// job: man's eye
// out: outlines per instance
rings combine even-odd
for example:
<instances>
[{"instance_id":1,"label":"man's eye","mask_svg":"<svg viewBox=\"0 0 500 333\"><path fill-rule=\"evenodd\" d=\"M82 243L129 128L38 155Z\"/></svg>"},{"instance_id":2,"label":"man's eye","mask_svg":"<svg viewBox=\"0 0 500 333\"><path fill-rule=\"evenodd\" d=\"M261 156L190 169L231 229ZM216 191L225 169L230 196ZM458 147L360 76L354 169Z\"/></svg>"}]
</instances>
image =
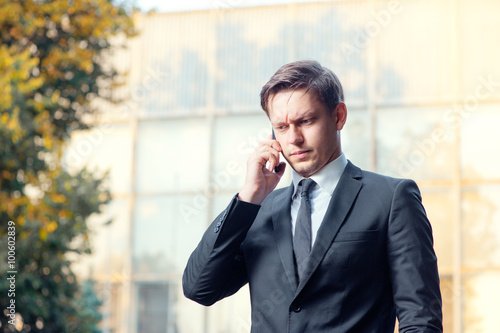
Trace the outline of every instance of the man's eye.
<instances>
[{"instance_id":1,"label":"man's eye","mask_svg":"<svg viewBox=\"0 0 500 333\"><path fill-rule=\"evenodd\" d=\"M306 119L302 121L304 122L302 123L307 124L312 122L312 119Z\"/></svg>"}]
</instances>

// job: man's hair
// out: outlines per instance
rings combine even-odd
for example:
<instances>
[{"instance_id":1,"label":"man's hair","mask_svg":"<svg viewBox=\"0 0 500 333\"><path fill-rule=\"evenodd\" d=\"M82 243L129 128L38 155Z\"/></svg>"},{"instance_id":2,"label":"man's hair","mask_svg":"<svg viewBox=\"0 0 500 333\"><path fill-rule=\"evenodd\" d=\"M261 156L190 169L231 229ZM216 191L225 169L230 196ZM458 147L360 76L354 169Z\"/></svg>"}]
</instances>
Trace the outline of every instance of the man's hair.
<instances>
[{"instance_id":1,"label":"man's hair","mask_svg":"<svg viewBox=\"0 0 500 333\"><path fill-rule=\"evenodd\" d=\"M314 92L319 100L325 104L331 112L338 103L344 101L344 97L342 85L336 75L328 68L321 66L319 62L312 60L301 60L284 65L277 71L263 87L260 94L262 108L269 117L269 100L279 92L284 91L300 89L306 88L306 93L310 91Z\"/></svg>"}]
</instances>

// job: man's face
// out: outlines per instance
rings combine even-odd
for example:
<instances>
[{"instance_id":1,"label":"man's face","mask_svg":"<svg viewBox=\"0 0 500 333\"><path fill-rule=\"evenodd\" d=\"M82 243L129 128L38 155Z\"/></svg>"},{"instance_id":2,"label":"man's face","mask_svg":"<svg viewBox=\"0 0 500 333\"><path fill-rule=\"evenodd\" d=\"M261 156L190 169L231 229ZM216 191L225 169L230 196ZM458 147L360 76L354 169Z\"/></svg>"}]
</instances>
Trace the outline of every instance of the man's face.
<instances>
[{"instance_id":1,"label":"man's face","mask_svg":"<svg viewBox=\"0 0 500 333\"><path fill-rule=\"evenodd\" d=\"M275 133L276 139L282 147L282 154L293 169L300 175L307 178L314 174L327 164L341 155L340 132L346 120L346 108L344 103L338 103L332 112L317 98L315 93L309 91L307 94L305 88L293 91L288 90L279 92L270 98L269 109L269 117Z\"/></svg>"}]
</instances>

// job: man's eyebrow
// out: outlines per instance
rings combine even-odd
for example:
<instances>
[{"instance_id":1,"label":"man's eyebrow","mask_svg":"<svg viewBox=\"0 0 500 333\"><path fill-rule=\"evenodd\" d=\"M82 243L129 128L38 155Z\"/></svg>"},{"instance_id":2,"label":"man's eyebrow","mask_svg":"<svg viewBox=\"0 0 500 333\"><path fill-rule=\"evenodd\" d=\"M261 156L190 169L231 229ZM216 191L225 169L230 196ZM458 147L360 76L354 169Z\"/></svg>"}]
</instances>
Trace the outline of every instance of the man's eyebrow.
<instances>
[{"instance_id":1,"label":"man's eyebrow","mask_svg":"<svg viewBox=\"0 0 500 333\"><path fill-rule=\"evenodd\" d=\"M274 127L279 127L285 125L287 125L287 122L281 121L277 121L279 122L271 122L271 125Z\"/></svg>"},{"instance_id":2,"label":"man's eyebrow","mask_svg":"<svg viewBox=\"0 0 500 333\"><path fill-rule=\"evenodd\" d=\"M295 119L293 119L287 118L289 119L287 123L287 121L280 121L272 122L271 120L271 125L274 126L279 126L286 125L290 123L302 121L302 120L315 117L317 115L316 114L315 110L308 110L304 112L301 115Z\"/></svg>"},{"instance_id":3,"label":"man's eyebrow","mask_svg":"<svg viewBox=\"0 0 500 333\"><path fill-rule=\"evenodd\" d=\"M308 110L304 112L301 115L294 119L291 119L292 122L295 122L310 118L315 117L315 110Z\"/></svg>"}]
</instances>

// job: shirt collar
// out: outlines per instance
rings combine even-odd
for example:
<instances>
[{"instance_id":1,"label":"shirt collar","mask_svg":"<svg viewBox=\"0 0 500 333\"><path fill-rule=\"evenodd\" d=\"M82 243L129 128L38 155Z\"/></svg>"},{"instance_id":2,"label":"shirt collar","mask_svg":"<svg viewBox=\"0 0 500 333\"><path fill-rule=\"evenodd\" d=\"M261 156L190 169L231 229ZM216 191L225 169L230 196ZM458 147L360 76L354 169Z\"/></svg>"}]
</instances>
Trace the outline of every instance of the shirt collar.
<instances>
[{"instance_id":1,"label":"shirt collar","mask_svg":"<svg viewBox=\"0 0 500 333\"><path fill-rule=\"evenodd\" d=\"M337 185L344 170L347 165L347 160L343 152L339 157L325 166L318 172L310 177L312 179L326 192L331 196ZM292 179L294 187L292 198L294 197L297 191L298 185L300 181L305 178L295 172L295 170L292 170Z\"/></svg>"}]
</instances>

